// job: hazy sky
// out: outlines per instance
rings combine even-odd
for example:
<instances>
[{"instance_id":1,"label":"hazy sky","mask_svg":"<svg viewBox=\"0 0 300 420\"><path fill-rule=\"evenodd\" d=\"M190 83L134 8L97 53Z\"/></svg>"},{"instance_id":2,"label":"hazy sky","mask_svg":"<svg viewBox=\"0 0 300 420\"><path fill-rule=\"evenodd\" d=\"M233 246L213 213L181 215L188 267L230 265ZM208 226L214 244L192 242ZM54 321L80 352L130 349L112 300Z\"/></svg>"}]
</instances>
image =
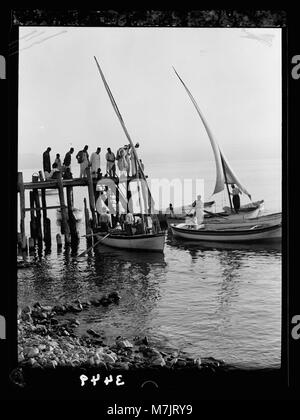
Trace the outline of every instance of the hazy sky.
<instances>
[{"instance_id":1,"label":"hazy sky","mask_svg":"<svg viewBox=\"0 0 300 420\"><path fill-rule=\"evenodd\" d=\"M99 145L103 150L110 146L113 151L127 142L100 78L93 56L97 57L133 140L140 143L140 156L146 162L156 160L212 160L213 156L210 144L202 123L172 68L174 66L193 94L211 129L228 159L281 158L281 30L269 28L257 29L173 28L111 28L27 27L20 29L19 84L19 154L40 154L50 145L53 157L56 152L64 155L71 145L77 150L88 144L91 152Z\"/></svg>"}]
</instances>

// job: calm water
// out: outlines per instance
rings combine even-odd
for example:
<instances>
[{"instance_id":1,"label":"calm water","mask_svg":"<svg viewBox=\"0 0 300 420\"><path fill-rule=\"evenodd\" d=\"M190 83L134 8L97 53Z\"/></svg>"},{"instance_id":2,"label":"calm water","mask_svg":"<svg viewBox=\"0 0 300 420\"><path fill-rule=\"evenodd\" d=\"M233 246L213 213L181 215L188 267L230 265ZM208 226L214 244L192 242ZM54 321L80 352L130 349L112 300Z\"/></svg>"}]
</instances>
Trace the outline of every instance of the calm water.
<instances>
[{"instance_id":1,"label":"calm water","mask_svg":"<svg viewBox=\"0 0 300 420\"><path fill-rule=\"evenodd\" d=\"M76 256L86 248L86 240L82 238L77 252L63 249L59 254L56 249L55 236L59 231L54 210L48 212L52 222L53 241L51 254L30 257L38 262L33 268L18 270L18 298L21 306L37 301L46 304L69 302L78 298L87 299L115 290L120 291L121 299L119 306L112 305L106 308L94 307L78 315L81 324L78 331L83 333L87 328L104 330L109 340L118 335L124 335L130 339L137 335L146 335L153 341L167 348L181 349L193 355L211 356L223 359L229 363L250 367L280 366L281 306L281 245L267 245L253 246L246 245L222 246L215 244L191 244L173 239L171 235L167 235L164 255L118 251L103 246L81 259ZM266 212L280 211L281 179L280 161L231 162L252 195L254 200L264 198ZM199 176L205 178L207 191L213 187L214 175L210 165L201 163L202 174L196 164L168 165L154 165L148 169L149 176L176 178ZM77 188L74 192L76 207L83 207L83 188ZM47 200L49 205L58 204L57 195L48 195ZM30 180L33 171L24 171L24 179ZM85 234L83 221L78 225L81 235ZM27 233L29 228L27 217Z\"/></svg>"}]
</instances>

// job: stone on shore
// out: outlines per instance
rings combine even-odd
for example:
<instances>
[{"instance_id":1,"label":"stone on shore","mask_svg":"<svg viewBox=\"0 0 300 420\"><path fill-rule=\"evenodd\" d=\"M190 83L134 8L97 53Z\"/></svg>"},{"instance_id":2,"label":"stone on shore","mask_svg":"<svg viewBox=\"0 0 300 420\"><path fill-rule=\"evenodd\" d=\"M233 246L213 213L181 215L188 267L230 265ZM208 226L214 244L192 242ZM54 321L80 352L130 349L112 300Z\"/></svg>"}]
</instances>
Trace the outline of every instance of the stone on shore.
<instances>
[{"instance_id":1,"label":"stone on shore","mask_svg":"<svg viewBox=\"0 0 300 420\"><path fill-rule=\"evenodd\" d=\"M36 347L26 347L24 350L24 357L29 359L32 358L37 357L39 354L39 349Z\"/></svg>"}]
</instances>

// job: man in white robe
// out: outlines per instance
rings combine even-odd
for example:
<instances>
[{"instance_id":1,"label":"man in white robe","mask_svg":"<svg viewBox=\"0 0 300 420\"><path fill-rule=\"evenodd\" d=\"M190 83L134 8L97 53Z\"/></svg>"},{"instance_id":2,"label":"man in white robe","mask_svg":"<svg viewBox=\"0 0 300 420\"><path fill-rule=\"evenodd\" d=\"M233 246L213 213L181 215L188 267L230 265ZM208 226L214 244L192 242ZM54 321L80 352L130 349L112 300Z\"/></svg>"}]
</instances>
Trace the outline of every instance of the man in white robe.
<instances>
[{"instance_id":1,"label":"man in white robe","mask_svg":"<svg viewBox=\"0 0 300 420\"><path fill-rule=\"evenodd\" d=\"M198 195L197 198L195 206L195 213L197 225L199 225L203 224L204 218L204 204L201 199L201 195Z\"/></svg>"},{"instance_id":2,"label":"man in white robe","mask_svg":"<svg viewBox=\"0 0 300 420\"><path fill-rule=\"evenodd\" d=\"M90 161L91 165L91 171L92 177L96 177L97 175L98 169L100 169L100 156L101 148L99 147L98 146L96 152L93 152L91 155Z\"/></svg>"}]
</instances>

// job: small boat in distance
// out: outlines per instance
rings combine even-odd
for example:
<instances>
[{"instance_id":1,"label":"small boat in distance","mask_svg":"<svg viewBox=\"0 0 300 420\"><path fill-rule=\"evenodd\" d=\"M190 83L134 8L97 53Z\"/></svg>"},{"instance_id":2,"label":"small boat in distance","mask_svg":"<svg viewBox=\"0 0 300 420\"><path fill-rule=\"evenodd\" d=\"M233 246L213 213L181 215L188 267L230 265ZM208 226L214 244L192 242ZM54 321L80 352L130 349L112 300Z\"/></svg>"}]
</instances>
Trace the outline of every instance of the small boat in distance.
<instances>
[{"instance_id":1,"label":"small boat in distance","mask_svg":"<svg viewBox=\"0 0 300 420\"><path fill-rule=\"evenodd\" d=\"M196 241L230 242L256 242L281 239L281 224L272 226L264 224L259 224L246 227L240 226L234 228L232 227L218 227L214 229L201 225L202 226L182 224L176 225L171 224L171 230L174 236L184 239Z\"/></svg>"}]
</instances>

